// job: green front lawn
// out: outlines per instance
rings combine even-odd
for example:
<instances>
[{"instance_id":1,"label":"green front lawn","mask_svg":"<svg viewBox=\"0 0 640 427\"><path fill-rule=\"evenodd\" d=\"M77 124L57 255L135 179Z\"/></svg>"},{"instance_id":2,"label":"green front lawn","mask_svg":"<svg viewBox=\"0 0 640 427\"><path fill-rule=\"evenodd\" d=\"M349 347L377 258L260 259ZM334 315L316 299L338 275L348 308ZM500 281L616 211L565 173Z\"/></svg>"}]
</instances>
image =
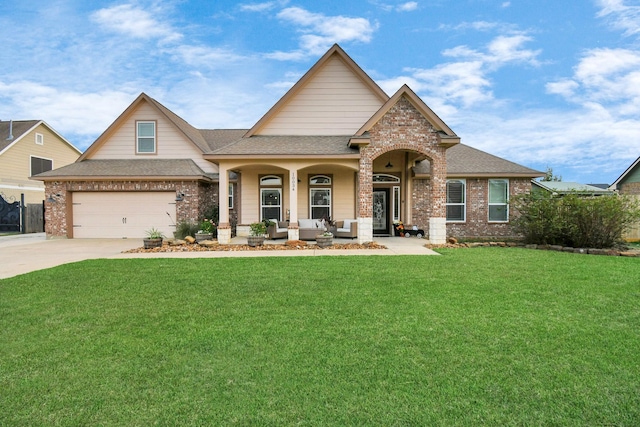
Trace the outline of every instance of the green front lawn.
<instances>
[{"instance_id":1,"label":"green front lawn","mask_svg":"<svg viewBox=\"0 0 640 427\"><path fill-rule=\"evenodd\" d=\"M48 425L168 425L293 425L468 426L485 425L640 426L640 260L631 258L592 256L520 249L479 248L441 251L444 256L249 258L213 259L93 260L0 280L0 425L23 426Z\"/></svg>"}]
</instances>

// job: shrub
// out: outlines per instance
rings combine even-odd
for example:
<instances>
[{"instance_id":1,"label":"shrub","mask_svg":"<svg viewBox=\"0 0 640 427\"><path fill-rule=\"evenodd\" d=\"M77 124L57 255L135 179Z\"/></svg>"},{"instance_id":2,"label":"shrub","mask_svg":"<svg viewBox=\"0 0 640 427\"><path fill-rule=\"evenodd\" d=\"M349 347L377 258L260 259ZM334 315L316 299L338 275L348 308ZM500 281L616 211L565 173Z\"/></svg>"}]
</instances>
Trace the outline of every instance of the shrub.
<instances>
[{"instance_id":1,"label":"shrub","mask_svg":"<svg viewBox=\"0 0 640 427\"><path fill-rule=\"evenodd\" d=\"M622 233L640 219L640 208L635 200L627 196L616 195L612 196L580 196L574 193L563 196L559 196L544 192L536 192L515 197L512 201L513 206L519 214L514 221L515 230L524 236L525 242L540 244L555 244L567 246L601 248L612 247L622 239Z\"/></svg>"},{"instance_id":2,"label":"shrub","mask_svg":"<svg viewBox=\"0 0 640 427\"><path fill-rule=\"evenodd\" d=\"M199 224L191 221L186 221L184 220L179 222L176 226L176 230L174 234L175 238L179 239L183 239L187 236L195 236L199 229Z\"/></svg>"}]
</instances>

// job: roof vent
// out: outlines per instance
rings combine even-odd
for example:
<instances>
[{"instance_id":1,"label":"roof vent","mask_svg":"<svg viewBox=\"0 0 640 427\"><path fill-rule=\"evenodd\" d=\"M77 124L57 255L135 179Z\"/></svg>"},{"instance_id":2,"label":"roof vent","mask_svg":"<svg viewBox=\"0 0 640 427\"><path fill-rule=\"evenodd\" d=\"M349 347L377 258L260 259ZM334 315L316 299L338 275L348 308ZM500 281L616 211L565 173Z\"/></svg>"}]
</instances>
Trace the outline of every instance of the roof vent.
<instances>
[{"instance_id":1,"label":"roof vent","mask_svg":"<svg viewBox=\"0 0 640 427\"><path fill-rule=\"evenodd\" d=\"M9 141L14 139L13 138L12 130L13 126L13 122L11 119L9 122L9 135L7 139L5 139Z\"/></svg>"}]
</instances>

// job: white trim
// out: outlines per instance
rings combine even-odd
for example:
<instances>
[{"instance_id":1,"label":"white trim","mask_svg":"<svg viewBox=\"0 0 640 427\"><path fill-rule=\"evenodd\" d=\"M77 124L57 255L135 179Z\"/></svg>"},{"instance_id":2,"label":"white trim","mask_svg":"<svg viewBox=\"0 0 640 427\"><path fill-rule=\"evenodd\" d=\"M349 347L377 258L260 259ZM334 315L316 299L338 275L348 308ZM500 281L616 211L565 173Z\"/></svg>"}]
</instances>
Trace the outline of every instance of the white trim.
<instances>
[{"instance_id":1,"label":"white trim","mask_svg":"<svg viewBox=\"0 0 640 427\"><path fill-rule=\"evenodd\" d=\"M15 190L34 191L40 191L44 192L46 188L42 187L36 187L24 186L16 185L0 184L0 189L11 189Z\"/></svg>"},{"instance_id":2,"label":"white trim","mask_svg":"<svg viewBox=\"0 0 640 427\"><path fill-rule=\"evenodd\" d=\"M83 152L77 148L62 136L43 120L39 120L36 124L27 130L19 136L15 138L13 142L5 147L4 149L0 150L0 155L4 154L8 150L21 140L27 135L35 129L41 124L45 126L53 133L65 143L69 145L73 150L77 151L79 155Z\"/></svg>"},{"instance_id":3,"label":"white trim","mask_svg":"<svg viewBox=\"0 0 640 427\"><path fill-rule=\"evenodd\" d=\"M35 144L40 145L44 145L44 135L41 133L36 132L35 135Z\"/></svg>"},{"instance_id":4,"label":"white trim","mask_svg":"<svg viewBox=\"0 0 640 427\"><path fill-rule=\"evenodd\" d=\"M136 123L136 141L135 139L136 147L136 154L156 154L158 150L157 143L157 122L153 120L136 120L135 125ZM148 139L152 137L148 136L139 136L139 124L153 124L153 151L140 151L140 138Z\"/></svg>"},{"instance_id":5,"label":"white trim","mask_svg":"<svg viewBox=\"0 0 640 427\"><path fill-rule=\"evenodd\" d=\"M28 176L33 176L32 163L32 159L35 158L41 159L43 160L47 160L51 161L51 166L53 167L49 170L53 170L55 168L54 163L54 159L50 158L42 157L43 156L30 155L30 163L29 161L30 175ZM43 173L48 171L43 171L39 173Z\"/></svg>"},{"instance_id":6,"label":"white trim","mask_svg":"<svg viewBox=\"0 0 640 427\"><path fill-rule=\"evenodd\" d=\"M498 179L487 179L487 221L490 223L509 223L509 200L510 184L509 179L502 178ZM491 200L491 193L490 195L491 183L492 181L499 182L506 182L506 201L503 203L492 203ZM493 220L490 218L491 210L491 206L506 206L506 219L502 220Z\"/></svg>"},{"instance_id":7,"label":"white trim","mask_svg":"<svg viewBox=\"0 0 640 427\"><path fill-rule=\"evenodd\" d=\"M447 216L445 211L445 217L447 223L466 223L466 196L467 190L466 179L446 179L445 190L445 198L447 197L448 191L448 184L451 182L459 182L463 184L463 190L462 194L463 198L463 203L450 203L445 200L445 210L449 205L456 206L462 206L463 208L462 212L463 216L463 220L449 220L446 216Z\"/></svg>"},{"instance_id":8,"label":"white trim","mask_svg":"<svg viewBox=\"0 0 640 427\"><path fill-rule=\"evenodd\" d=\"M232 183L229 183L228 198L228 207L229 209L233 209L234 202L233 185Z\"/></svg>"}]
</instances>

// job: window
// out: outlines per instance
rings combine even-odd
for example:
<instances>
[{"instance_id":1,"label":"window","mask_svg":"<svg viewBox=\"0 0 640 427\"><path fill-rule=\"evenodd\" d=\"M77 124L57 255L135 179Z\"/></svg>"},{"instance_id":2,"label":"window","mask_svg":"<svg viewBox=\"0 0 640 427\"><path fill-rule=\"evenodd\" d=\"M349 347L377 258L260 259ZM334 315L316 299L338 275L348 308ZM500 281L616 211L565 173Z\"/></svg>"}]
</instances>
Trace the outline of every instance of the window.
<instances>
[{"instance_id":1,"label":"window","mask_svg":"<svg viewBox=\"0 0 640 427\"><path fill-rule=\"evenodd\" d=\"M489 179L489 222L508 222L508 205L509 181L505 179Z\"/></svg>"},{"instance_id":2,"label":"window","mask_svg":"<svg viewBox=\"0 0 640 427\"><path fill-rule=\"evenodd\" d=\"M465 194L466 192L466 184L465 180L448 180L446 184L446 220L450 222L465 222L466 206L465 202L466 198Z\"/></svg>"},{"instance_id":3,"label":"window","mask_svg":"<svg viewBox=\"0 0 640 427\"><path fill-rule=\"evenodd\" d=\"M275 219L279 221L281 220L282 205L282 177L274 175L269 175L260 178L261 216L260 220L269 219Z\"/></svg>"},{"instance_id":4,"label":"window","mask_svg":"<svg viewBox=\"0 0 640 427\"><path fill-rule=\"evenodd\" d=\"M325 175L311 176L309 181L310 189L310 207L311 219L331 218L331 191L332 177Z\"/></svg>"},{"instance_id":5,"label":"window","mask_svg":"<svg viewBox=\"0 0 640 427\"><path fill-rule=\"evenodd\" d=\"M35 133L35 143L38 145L43 145L44 143L44 138L43 134L37 133Z\"/></svg>"},{"instance_id":6,"label":"window","mask_svg":"<svg viewBox=\"0 0 640 427\"><path fill-rule=\"evenodd\" d=\"M234 198L233 189L233 184L229 184L228 195L229 195L228 202L228 207L229 209L233 209L233 196Z\"/></svg>"},{"instance_id":7,"label":"window","mask_svg":"<svg viewBox=\"0 0 640 427\"><path fill-rule=\"evenodd\" d=\"M137 153L156 153L156 123L152 121L138 121L137 124Z\"/></svg>"},{"instance_id":8,"label":"window","mask_svg":"<svg viewBox=\"0 0 640 427\"><path fill-rule=\"evenodd\" d=\"M47 159L31 156L31 176L36 175L53 169L52 166L53 161L51 159Z\"/></svg>"},{"instance_id":9,"label":"window","mask_svg":"<svg viewBox=\"0 0 640 427\"><path fill-rule=\"evenodd\" d=\"M393 205L392 209L393 213L393 221L395 222L400 221L400 187L398 186L394 186L393 189L393 197L392 201Z\"/></svg>"}]
</instances>

